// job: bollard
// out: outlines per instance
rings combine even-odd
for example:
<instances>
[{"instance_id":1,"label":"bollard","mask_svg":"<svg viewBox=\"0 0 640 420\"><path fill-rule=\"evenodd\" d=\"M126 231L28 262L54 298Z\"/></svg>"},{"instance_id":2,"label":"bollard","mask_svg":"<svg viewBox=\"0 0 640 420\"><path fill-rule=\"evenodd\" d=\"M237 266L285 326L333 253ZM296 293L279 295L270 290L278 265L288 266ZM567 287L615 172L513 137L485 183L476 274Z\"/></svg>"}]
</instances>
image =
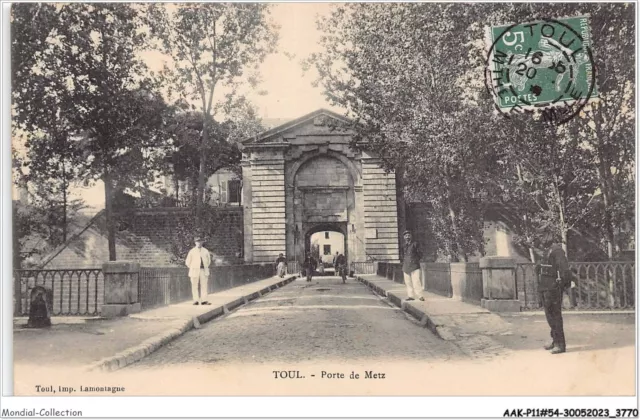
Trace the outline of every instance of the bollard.
<instances>
[{"instance_id":1,"label":"bollard","mask_svg":"<svg viewBox=\"0 0 640 420\"><path fill-rule=\"evenodd\" d=\"M51 312L53 300L53 295L52 290L39 286L35 286L30 293L30 309L28 322L26 326L29 328L36 328L51 327Z\"/></svg>"},{"instance_id":2,"label":"bollard","mask_svg":"<svg viewBox=\"0 0 640 420\"><path fill-rule=\"evenodd\" d=\"M485 257L480 259L479 266L482 270L483 282L483 298L480 306L493 312L519 312L521 305L518 299L515 274L516 263L514 259L507 257Z\"/></svg>"},{"instance_id":3,"label":"bollard","mask_svg":"<svg viewBox=\"0 0 640 420\"><path fill-rule=\"evenodd\" d=\"M140 264L134 262L122 261L114 262L107 262L103 264L104 282L104 303L102 307L102 317L109 317L126 316L130 314L141 312L141 305L139 297L138 288Z\"/></svg>"}]
</instances>

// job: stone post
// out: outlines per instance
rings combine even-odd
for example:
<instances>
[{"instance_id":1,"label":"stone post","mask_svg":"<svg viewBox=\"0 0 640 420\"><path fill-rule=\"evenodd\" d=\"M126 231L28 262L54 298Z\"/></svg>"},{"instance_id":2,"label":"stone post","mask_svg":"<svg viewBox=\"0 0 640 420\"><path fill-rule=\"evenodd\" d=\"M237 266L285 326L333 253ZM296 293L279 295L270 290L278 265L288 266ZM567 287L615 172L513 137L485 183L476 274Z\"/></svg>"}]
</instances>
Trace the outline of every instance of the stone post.
<instances>
[{"instance_id":1,"label":"stone post","mask_svg":"<svg viewBox=\"0 0 640 420\"><path fill-rule=\"evenodd\" d=\"M140 312L141 308L140 297L138 292L140 264L129 261L111 261L103 264L104 286L104 302L102 306L102 316L108 318L122 316Z\"/></svg>"},{"instance_id":2,"label":"stone post","mask_svg":"<svg viewBox=\"0 0 640 420\"><path fill-rule=\"evenodd\" d=\"M480 259L479 266L482 270L483 282L483 297L480 303L482 307L494 312L520 312L520 305L517 293L515 272L516 264L514 259L509 257L485 257Z\"/></svg>"},{"instance_id":3,"label":"stone post","mask_svg":"<svg viewBox=\"0 0 640 420\"><path fill-rule=\"evenodd\" d=\"M243 217L243 259L245 263L251 263L253 260L253 220L252 197L252 179L251 164L249 160L250 152L243 154L243 160L241 161L242 173L242 195Z\"/></svg>"}]
</instances>

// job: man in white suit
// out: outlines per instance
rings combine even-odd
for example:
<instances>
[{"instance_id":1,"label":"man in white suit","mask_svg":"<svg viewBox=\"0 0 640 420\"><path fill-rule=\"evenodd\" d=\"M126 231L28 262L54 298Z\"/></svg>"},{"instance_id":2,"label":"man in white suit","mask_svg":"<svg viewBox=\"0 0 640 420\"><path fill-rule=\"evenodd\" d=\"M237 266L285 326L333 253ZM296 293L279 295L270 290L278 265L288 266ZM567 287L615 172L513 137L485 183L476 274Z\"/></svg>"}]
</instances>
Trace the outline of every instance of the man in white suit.
<instances>
[{"instance_id":1,"label":"man in white suit","mask_svg":"<svg viewBox=\"0 0 640 420\"><path fill-rule=\"evenodd\" d=\"M202 246L203 242L200 237L195 237L195 247L190 250L186 259L186 264L189 269L189 277L191 281L194 305L211 305L206 299L208 293L208 278L210 273L209 268L211 261L210 252ZM200 284L200 295L198 292L198 284Z\"/></svg>"}]
</instances>

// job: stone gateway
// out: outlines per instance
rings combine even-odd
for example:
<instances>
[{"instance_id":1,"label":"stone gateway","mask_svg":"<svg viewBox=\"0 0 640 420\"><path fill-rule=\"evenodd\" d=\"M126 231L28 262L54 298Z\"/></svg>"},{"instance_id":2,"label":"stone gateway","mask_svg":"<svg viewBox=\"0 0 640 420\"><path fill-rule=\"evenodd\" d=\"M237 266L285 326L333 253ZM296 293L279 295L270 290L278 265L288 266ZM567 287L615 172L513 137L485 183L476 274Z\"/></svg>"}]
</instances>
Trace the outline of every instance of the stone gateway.
<instances>
[{"instance_id":1,"label":"stone gateway","mask_svg":"<svg viewBox=\"0 0 640 420\"><path fill-rule=\"evenodd\" d=\"M347 127L350 121L328 110L319 110L246 140L242 143L243 155L244 249L245 262L274 262L280 253L284 253L287 259L301 262L310 248L310 238L315 232L328 231L340 232L344 237L347 262L380 261L397 261L399 257L395 175L384 171L379 164L379 159L371 153L353 151L350 146L353 134Z\"/></svg>"}]
</instances>

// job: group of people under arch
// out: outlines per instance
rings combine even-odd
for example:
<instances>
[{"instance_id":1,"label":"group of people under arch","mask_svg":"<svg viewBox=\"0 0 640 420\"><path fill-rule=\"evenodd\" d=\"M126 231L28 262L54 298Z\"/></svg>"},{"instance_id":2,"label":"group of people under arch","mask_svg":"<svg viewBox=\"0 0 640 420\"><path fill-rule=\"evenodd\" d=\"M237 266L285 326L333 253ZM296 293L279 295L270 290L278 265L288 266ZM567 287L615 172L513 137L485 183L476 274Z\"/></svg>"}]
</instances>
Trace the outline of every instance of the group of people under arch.
<instances>
[{"instance_id":1,"label":"group of people under arch","mask_svg":"<svg viewBox=\"0 0 640 420\"><path fill-rule=\"evenodd\" d=\"M324 274L323 264L322 261L318 262L309 251L307 252L303 262L300 277L305 276L307 282L311 282L313 276L316 272L320 264L321 267L321 274ZM340 276L345 284L346 280L347 274L347 260L344 254L337 252L333 259L333 266L335 270L335 274ZM275 262L277 275L281 277L285 276L287 272L287 260L281 252Z\"/></svg>"}]
</instances>

